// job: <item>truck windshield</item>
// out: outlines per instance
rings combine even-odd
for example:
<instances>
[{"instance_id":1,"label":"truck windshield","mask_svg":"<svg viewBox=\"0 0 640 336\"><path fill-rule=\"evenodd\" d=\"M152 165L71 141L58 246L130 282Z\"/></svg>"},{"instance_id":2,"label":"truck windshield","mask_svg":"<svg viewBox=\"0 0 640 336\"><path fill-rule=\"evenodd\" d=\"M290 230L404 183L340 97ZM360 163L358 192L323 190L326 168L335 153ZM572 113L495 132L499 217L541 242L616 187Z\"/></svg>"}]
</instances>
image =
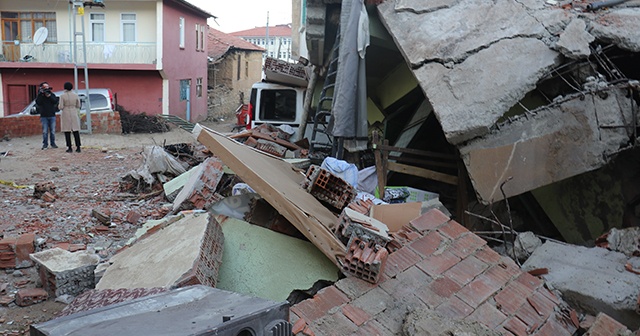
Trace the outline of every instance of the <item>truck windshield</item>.
<instances>
[{"instance_id":1,"label":"truck windshield","mask_svg":"<svg viewBox=\"0 0 640 336\"><path fill-rule=\"evenodd\" d=\"M260 96L260 112L259 119L265 121L295 121L296 117L296 90L285 90L262 90Z\"/></svg>"}]
</instances>

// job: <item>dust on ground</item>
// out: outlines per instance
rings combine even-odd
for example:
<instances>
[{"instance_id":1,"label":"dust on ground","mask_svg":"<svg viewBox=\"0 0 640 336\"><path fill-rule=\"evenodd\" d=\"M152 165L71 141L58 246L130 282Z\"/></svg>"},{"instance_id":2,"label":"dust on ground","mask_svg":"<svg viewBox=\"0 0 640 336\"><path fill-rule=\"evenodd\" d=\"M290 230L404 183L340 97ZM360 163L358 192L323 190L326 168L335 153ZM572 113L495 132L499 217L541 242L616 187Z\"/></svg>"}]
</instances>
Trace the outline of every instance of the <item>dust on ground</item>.
<instances>
[{"instance_id":1,"label":"dust on ground","mask_svg":"<svg viewBox=\"0 0 640 336\"><path fill-rule=\"evenodd\" d=\"M92 248L105 260L119 249L146 220L162 218L165 214L157 210L167 203L162 195L143 199L121 193L119 189L119 178L142 164L142 149L148 145L163 145L196 142L192 134L180 128L174 127L168 132L148 134L81 134L82 153L67 153L63 133L56 134L56 142L59 147L42 150L42 136L33 136L0 141L0 181L15 185L0 184L0 231L3 237L13 237L32 232L43 243L37 247L37 251L65 244L77 244ZM29 324L51 320L66 305L52 299L29 307L19 307L12 303L0 307L0 335L29 335ZM0 294L0 299L13 296L19 289L42 287L34 266L29 268L0 270L0 289L6 287ZM28 187L40 182L50 182L55 185L56 199L52 204L33 197L33 189ZM111 212L112 226L107 229L91 215L93 208ZM203 123L203 125L220 132L230 132L233 125L220 123ZM142 217L137 223L128 223L125 219L129 212L135 212ZM26 186L21 189L14 186Z\"/></svg>"}]
</instances>

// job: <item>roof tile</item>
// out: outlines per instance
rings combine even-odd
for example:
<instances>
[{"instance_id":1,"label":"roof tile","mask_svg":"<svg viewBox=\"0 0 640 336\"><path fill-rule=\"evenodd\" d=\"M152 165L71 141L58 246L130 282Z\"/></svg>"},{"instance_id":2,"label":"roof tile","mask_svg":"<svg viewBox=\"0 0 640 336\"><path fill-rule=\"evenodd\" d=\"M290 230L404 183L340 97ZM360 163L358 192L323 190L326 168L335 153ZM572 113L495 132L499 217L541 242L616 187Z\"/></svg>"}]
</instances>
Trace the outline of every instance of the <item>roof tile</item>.
<instances>
[{"instance_id":1,"label":"roof tile","mask_svg":"<svg viewBox=\"0 0 640 336\"><path fill-rule=\"evenodd\" d=\"M465 319L469 321L476 321L486 326L491 329L495 329L508 318L498 310L496 308L494 305L488 302L486 302L481 305L469 316Z\"/></svg>"},{"instance_id":2,"label":"roof tile","mask_svg":"<svg viewBox=\"0 0 640 336\"><path fill-rule=\"evenodd\" d=\"M432 209L419 217L410 221L411 226L419 232L424 233L425 231L434 230L450 220L450 218L439 210L437 209Z\"/></svg>"},{"instance_id":3,"label":"roof tile","mask_svg":"<svg viewBox=\"0 0 640 336\"><path fill-rule=\"evenodd\" d=\"M278 25L266 27L266 26L261 27L257 27L245 30L230 33L230 35L238 37L266 37L268 27L268 35L271 37L291 37L292 30L290 25L286 24Z\"/></svg>"},{"instance_id":4,"label":"roof tile","mask_svg":"<svg viewBox=\"0 0 640 336\"><path fill-rule=\"evenodd\" d=\"M448 300L443 303L436 308L436 312L440 313L442 315L446 318L461 320L468 316L472 313L474 309L455 296L453 296Z\"/></svg>"},{"instance_id":5,"label":"roof tile","mask_svg":"<svg viewBox=\"0 0 640 336\"><path fill-rule=\"evenodd\" d=\"M264 49L242 39L222 32L212 28L209 28L208 41L207 47L208 51L208 56L214 58L219 58L232 49L255 51L264 51Z\"/></svg>"},{"instance_id":6,"label":"roof tile","mask_svg":"<svg viewBox=\"0 0 640 336\"><path fill-rule=\"evenodd\" d=\"M478 249L486 245L486 241L485 241L476 235L471 233L463 235L454 242L449 250L454 254L461 258L465 258L474 253Z\"/></svg>"},{"instance_id":7,"label":"roof tile","mask_svg":"<svg viewBox=\"0 0 640 336\"><path fill-rule=\"evenodd\" d=\"M387 276L391 278L400 272L405 270L411 266L414 265L422 259L419 255L414 252L408 247L406 246L392 253L388 256L384 271Z\"/></svg>"},{"instance_id":8,"label":"roof tile","mask_svg":"<svg viewBox=\"0 0 640 336\"><path fill-rule=\"evenodd\" d=\"M459 237L463 234L469 232L466 228L457 222L453 220L446 224L448 225L444 225L438 228L438 231L442 232L444 234L452 239L455 239Z\"/></svg>"},{"instance_id":9,"label":"roof tile","mask_svg":"<svg viewBox=\"0 0 640 336\"><path fill-rule=\"evenodd\" d=\"M447 250L443 252L438 254L433 254L426 258L422 261L416 265L425 272L433 277L440 275L450 268L462 260Z\"/></svg>"},{"instance_id":10,"label":"roof tile","mask_svg":"<svg viewBox=\"0 0 640 336\"><path fill-rule=\"evenodd\" d=\"M472 281L476 277L490 266L474 257L468 257L460 262L444 273L444 275L450 277L461 285L465 285Z\"/></svg>"},{"instance_id":11,"label":"roof tile","mask_svg":"<svg viewBox=\"0 0 640 336\"><path fill-rule=\"evenodd\" d=\"M512 317L505 322L502 327L506 330L517 336L526 336L529 334L527 328L527 327L523 322L518 319L514 317Z\"/></svg>"},{"instance_id":12,"label":"roof tile","mask_svg":"<svg viewBox=\"0 0 640 336\"><path fill-rule=\"evenodd\" d=\"M342 313L351 321L359 327L372 317L363 310L351 304L348 304L342 307Z\"/></svg>"},{"instance_id":13,"label":"roof tile","mask_svg":"<svg viewBox=\"0 0 640 336\"><path fill-rule=\"evenodd\" d=\"M494 298L497 304L497 308L507 315L513 314L525 303L527 298L532 295L532 290L517 282L511 281L503 290L496 294Z\"/></svg>"},{"instance_id":14,"label":"roof tile","mask_svg":"<svg viewBox=\"0 0 640 336\"><path fill-rule=\"evenodd\" d=\"M456 295L466 303L475 308L477 307L487 299L497 292L501 287L502 285L494 280L483 275L480 275L468 284L461 289Z\"/></svg>"},{"instance_id":15,"label":"roof tile","mask_svg":"<svg viewBox=\"0 0 640 336\"><path fill-rule=\"evenodd\" d=\"M455 293L459 291L462 287L457 283L448 277L444 276L434 280L428 287L432 291L436 294L442 297L447 298L451 297Z\"/></svg>"},{"instance_id":16,"label":"roof tile","mask_svg":"<svg viewBox=\"0 0 640 336\"><path fill-rule=\"evenodd\" d=\"M417 240L410 244L410 247L425 257L429 256L437 250L438 250L441 244L445 239L441 234L436 231L434 231Z\"/></svg>"}]
</instances>

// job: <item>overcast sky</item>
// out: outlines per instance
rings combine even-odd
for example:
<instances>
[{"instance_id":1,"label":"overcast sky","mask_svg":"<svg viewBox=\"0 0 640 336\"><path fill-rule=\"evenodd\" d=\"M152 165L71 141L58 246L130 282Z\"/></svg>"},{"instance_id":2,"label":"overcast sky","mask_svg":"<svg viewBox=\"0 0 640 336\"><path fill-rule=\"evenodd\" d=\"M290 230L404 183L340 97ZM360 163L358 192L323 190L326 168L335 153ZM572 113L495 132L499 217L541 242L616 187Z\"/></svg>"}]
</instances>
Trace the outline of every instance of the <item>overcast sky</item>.
<instances>
[{"instance_id":1,"label":"overcast sky","mask_svg":"<svg viewBox=\"0 0 640 336\"><path fill-rule=\"evenodd\" d=\"M227 33L254 28L267 25L267 11L269 14L269 26L291 23L291 12L292 0L187 0L187 1L217 17L216 21L209 20L209 25L213 28Z\"/></svg>"}]
</instances>

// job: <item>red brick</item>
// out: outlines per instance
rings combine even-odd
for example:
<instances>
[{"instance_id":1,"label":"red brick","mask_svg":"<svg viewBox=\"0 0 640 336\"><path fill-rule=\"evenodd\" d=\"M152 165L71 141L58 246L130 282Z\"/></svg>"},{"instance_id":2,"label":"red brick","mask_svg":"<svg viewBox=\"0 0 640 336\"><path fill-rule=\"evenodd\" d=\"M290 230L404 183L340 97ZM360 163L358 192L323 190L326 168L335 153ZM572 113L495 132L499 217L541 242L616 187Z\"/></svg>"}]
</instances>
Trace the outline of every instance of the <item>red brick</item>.
<instances>
[{"instance_id":1,"label":"red brick","mask_svg":"<svg viewBox=\"0 0 640 336\"><path fill-rule=\"evenodd\" d=\"M444 275L450 277L461 285L465 285L474 279L478 275L482 273L488 266L487 264L481 261L474 257L470 257L463 260L444 273Z\"/></svg>"},{"instance_id":2,"label":"red brick","mask_svg":"<svg viewBox=\"0 0 640 336\"><path fill-rule=\"evenodd\" d=\"M503 264L498 264L489 268L485 273L486 276L490 278L495 282L500 284L502 287L512 280L517 273L513 274L508 268L503 267Z\"/></svg>"},{"instance_id":3,"label":"red brick","mask_svg":"<svg viewBox=\"0 0 640 336\"><path fill-rule=\"evenodd\" d=\"M471 321L475 321L480 323L486 326L491 329L496 329L499 325L505 321L507 317L498 310L491 303L487 302L478 307L472 314L464 320Z\"/></svg>"},{"instance_id":4,"label":"red brick","mask_svg":"<svg viewBox=\"0 0 640 336\"><path fill-rule=\"evenodd\" d=\"M497 308L507 315L514 314L526 301L526 299L532 295L532 290L517 282L512 281L501 291L497 294L496 294L494 298L497 304Z\"/></svg>"},{"instance_id":5,"label":"red brick","mask_svg":"<svg viewBox=\"0 0 640 336\"><path fill-rule=\"evenodd\" d=\"M618 335L622 335L629 332L626 326L615 320L606 314L604 313L598 313L594 323L584 336L603 336Z\"/></svg>"},{"instance_id":6,"label":"red brick","mask_svg":"<svg viewBox=\"0 0 640 336\"><path fill-rule=\"evenodd\" d=\"M454 296L448 300L443 303L436 308L436 312L440 313L443 317L452 319L459 320L463 319L468 316L472 313L474 309L456 297Z\"/></svg>"},{"instance_id":7,"label":"red brick","mask_svg":"<svg viewBox=\"0 0 640 336\"><path fill-rule=\"evenodd\" d=\"M487 263L490 264L494 264L498 263L501 259L501 256L491 248L488 246L484 246L484 247L476 251L475 255L474 256L482 261Z\"/></svg>"},{"instance_id":8,"label":"red brick","mask_svg":"<svg viewBox=\"0 0 640 336\"><path fill-rule=\"evenodd\" d=\"M544 288L539 289L539 293L540 293L546 298L550 300L556 304L556 305L560 304L560 301L558 297L548 289L546 287L542 287Z\"/></svg>"},{"instance_id":9,"label":"red brick","mask_svg":"<svg viewBox=\"0 0 640 336\"><path fill-rule=\"evenodd\" d=\"M539 278L532 275L526 272L523 272L514 280L533 290L534 290L538 288L543 285L544 282Z\"/></svg>"},{"instance_id":10,"label":"red brick","mask_svg":"<svg viewBox=\"0 0 640 336\"><path fill-rule=\"evenodd\" d=\"M456 295L466 303L475 308L477 307L501 288L500 284L493 281L493 279L488 278L484 275L480 275L460 290Z\"/></svg>"},{"instance_id":11,"label":"red brick","mask_svg":"<svg viewBox=\"0 0 640 336\"><path fill-rule=\"evenodd\" d=\"M391 278L397 275L398 273L403 271L419 262L422 258L412 250L406 246L402 248L390 254L389 253L384 271L387 276Z\"/></svg>"},{"instance_id":12,"label":"red brick","mask_svg":"<svg viewBox=\"0 0 640 336\"><path fill-rule=\"evenodd\" d=\"M4 296L0 296L0 306L7 306L13 302L15 301L15 294L14 296L10 296L6 295Z\"/></svg>"},{"instance_id":13,"label":"red brick","mask_svg":"<svg viewBox=\"0 0 640 336\"><path fill-rule=\"evenodd\" d=\"M509 319L501 326L508 331L517 336L525 336L529 335L527 328L527 327L523 322L518 319L514 317L513 317Z\"/></svg>"},{"instance_id":14,"label":"red brick","mask_svg":"<svg viewBox=\"0 0 640 336\"><path fill-rule=\"evenodd\" d=\"M366 336L385 336L393 334L378 322L374 320L370 320L360 326L356 332L351 335Z\"/></svg>"},{"instance_id":15,"label":"red brick","mask_svg":"<svg viewBox=\"0 0 640 336\"><path fill-rule=\"evenodd\" d=\"M335 285L337 288L347 295L350 299L354 299L364 294L370 290L377 287L377 285L363 280L356 277L347 277L347 278L339 280Z\"/></svg>"},{"instance_id":16,"label":"red brick","mask_svg":"<svg viewBox=\"0 0 640 336\"><path fill-rule=\"evenodd\" d=\"M449 251L463 259L472 254L478 249L486 245L486 241L485 241L473 233L462 235L462 236L455 241L450 248Z\"/></svg>"},{"instance_id":17,"label":"red brick","mask_svg":"<svg viewBox=\"0 0 640 336\"><path fill-rule=\"evenodd\" d=\"M35 252L34 241L35 243L35 234L24 234L17 238L16 245L16 262L17 266L22 267L29 267L33 265L33 262L28 255Z\"/></svg>"},{"instance_id":18,"label":"red brick","mask_svg":"<svg viewBox=\"0 0 640 336\"><path fill-rule=\"evenodd\" d=\"M438 232L434 231L417 240L410 244L410 247L419 253L424 257L427 257L434 253L440 246L444 239Z\"/></svg>"},{"instance_id":19,"label":"red brick","mask_svg":"<svg viewBox=\"0 0 640 336\"><path fill-rule=\"evenodd\" d=\"M292 334L295 335L303 331L307 326L306 322L303 318L299 318L294 324L292 327Z\"/></svg>"},{"instance_id":20,"label":"red brick","mask_svg":"<svg viewBox=\"0 0 640 336\"><path fill-rule=\"evenodd\" d=\"M415 295L417 297L431 309L433 309L442 303L447 299L435 293L431 288L431 284L425 285L416 290Z\"/></svg>"},{"instance_id":21,"label":"red brick","mask_svg":"<svg viewBox=\"0 0 640 336\"><path fill-rule=\"evenodd\" d=\"M450 218L439 210L437 209L432 209L421 216L417 218L410 221L411 226L418 231L422 233L430 230L434 230L443 224L449 221Z\"/></svg>"},{"instance_id":22,"label":"red brick","mask_svg":"<svg viewBox=\"0 0 640 336\"><path fill-rule=\"evenodd\" d=\"M546 318L553 313L555 305L552 301L547 298L542 294L538 292L534 292L532 296L527 298L527 302L531 305L538 314L539 315Z\"/></svg>"},{"instance_id":23,"label":"red brick","mask_svg":"<svg viewBox=\"0 0 640 336\"><path fill-rule=\"evenodd\" d=\"M17 239L18 238L9 237L7 238L3 238L0 242L0 252L14 252Z\"/></svg>"},{"instance_id":24,"label":"red brick","mask_svg":"<svg viewBox=\"0 0 640 336\"><path fill-rule=\"evenodd\" d=\"M535 330L543 324L547 317L539 316L538 312L527 302L522 305L516 312L515 316L523 322L528 326L528 330Z\"/></svg>"},{"instance_id":25,"label":"red brick","mask_svg":"<svg viewBox=\"0 0 640 336\"><path fill-rule=\"evenodd\" d=\"M384 290L396 300L403 301L408 297L414 296L416 290L424 284L430 282L432 279L421 270L415 266L413 266L402 272L397 274L396 278L390 279L380 284L380 287Z\"/></svg>"},{"instance_id":26,"label":"red brick","mask_svg":"<svg viewBox=\"0 0 640 336\"><path fill-rule=\"evenodd\" d=\"M358 326L360 326L370 319L372 318L368 313L361 309L351 304L348 304L342 307L342 313L351 321Z\"/></svg>"},{"instance_id":27,"label":"red brick","mask_svg":"<svg viewBox=\"0 0 640 336\"><path fill-rule=\"evenodd\" d=\"M48 293L44 289L40 288L35 288L33 289L22 289L17 292L16 297L16 304L19 306L27 306L35 304L44 301L48 300Z\"/></svg>"},{"instance_id":28,"label":"red brick","mask_svg":"<svg viewBox=\"0 0 640 336\"><path fill-rule=\"evenodd\" d=\"M127 222L133 224L137 224L140 219L141 219L141 215L137 212L133 210L127 214L126 219Z\"/></svg>"},{"instance_id":29,"label":"red brick","mask_svg":"<svg viewBox=\"0 0 640 336\"><path fill-rule=\"evenodd\" d=\"M569 336L573 335L573 332L568 330L555 320L555 318L549 318L542 327L538 329L538 331L533 335L540 336ZM609 336L612 334L607 334Z\"/></svg>"},{"instance_id":30,"label":"red brick","mask_svg":"<svg viewBox=\"0 0 640 336\"><path fill-rule=\"evenodd\" d=\"M470 232L466 228L457 222L453 220L451 220L451 221L444 225L438 228L438 231L442 233L452 239L456 239L462 235L462 234Z\"/></svg>"},{"instance_id":31,"label":"red brick","mask_svg":"<svg viewBox=\"0 0 640 336\"><path fill-rule=\"evenodd\" d=\"M444 276L434 280L428 287L432 291L436 294L442 297L447 298L451 297L454 293L458 292L462 287L454 281L447 277Z\"/></svg>"},{"instance_id":32,"label":"red brick","mask_svg":"<svg viewBox=\"0 0 640 336\"><path fill-rule=\"evenodd\" d=\"M445 251L439 254L433 254L426 258L422 261L417 264L418 267L426 273L434 277L443 273L462 260L460 258L447 251Z\"/></svg>"}]
</instances>

